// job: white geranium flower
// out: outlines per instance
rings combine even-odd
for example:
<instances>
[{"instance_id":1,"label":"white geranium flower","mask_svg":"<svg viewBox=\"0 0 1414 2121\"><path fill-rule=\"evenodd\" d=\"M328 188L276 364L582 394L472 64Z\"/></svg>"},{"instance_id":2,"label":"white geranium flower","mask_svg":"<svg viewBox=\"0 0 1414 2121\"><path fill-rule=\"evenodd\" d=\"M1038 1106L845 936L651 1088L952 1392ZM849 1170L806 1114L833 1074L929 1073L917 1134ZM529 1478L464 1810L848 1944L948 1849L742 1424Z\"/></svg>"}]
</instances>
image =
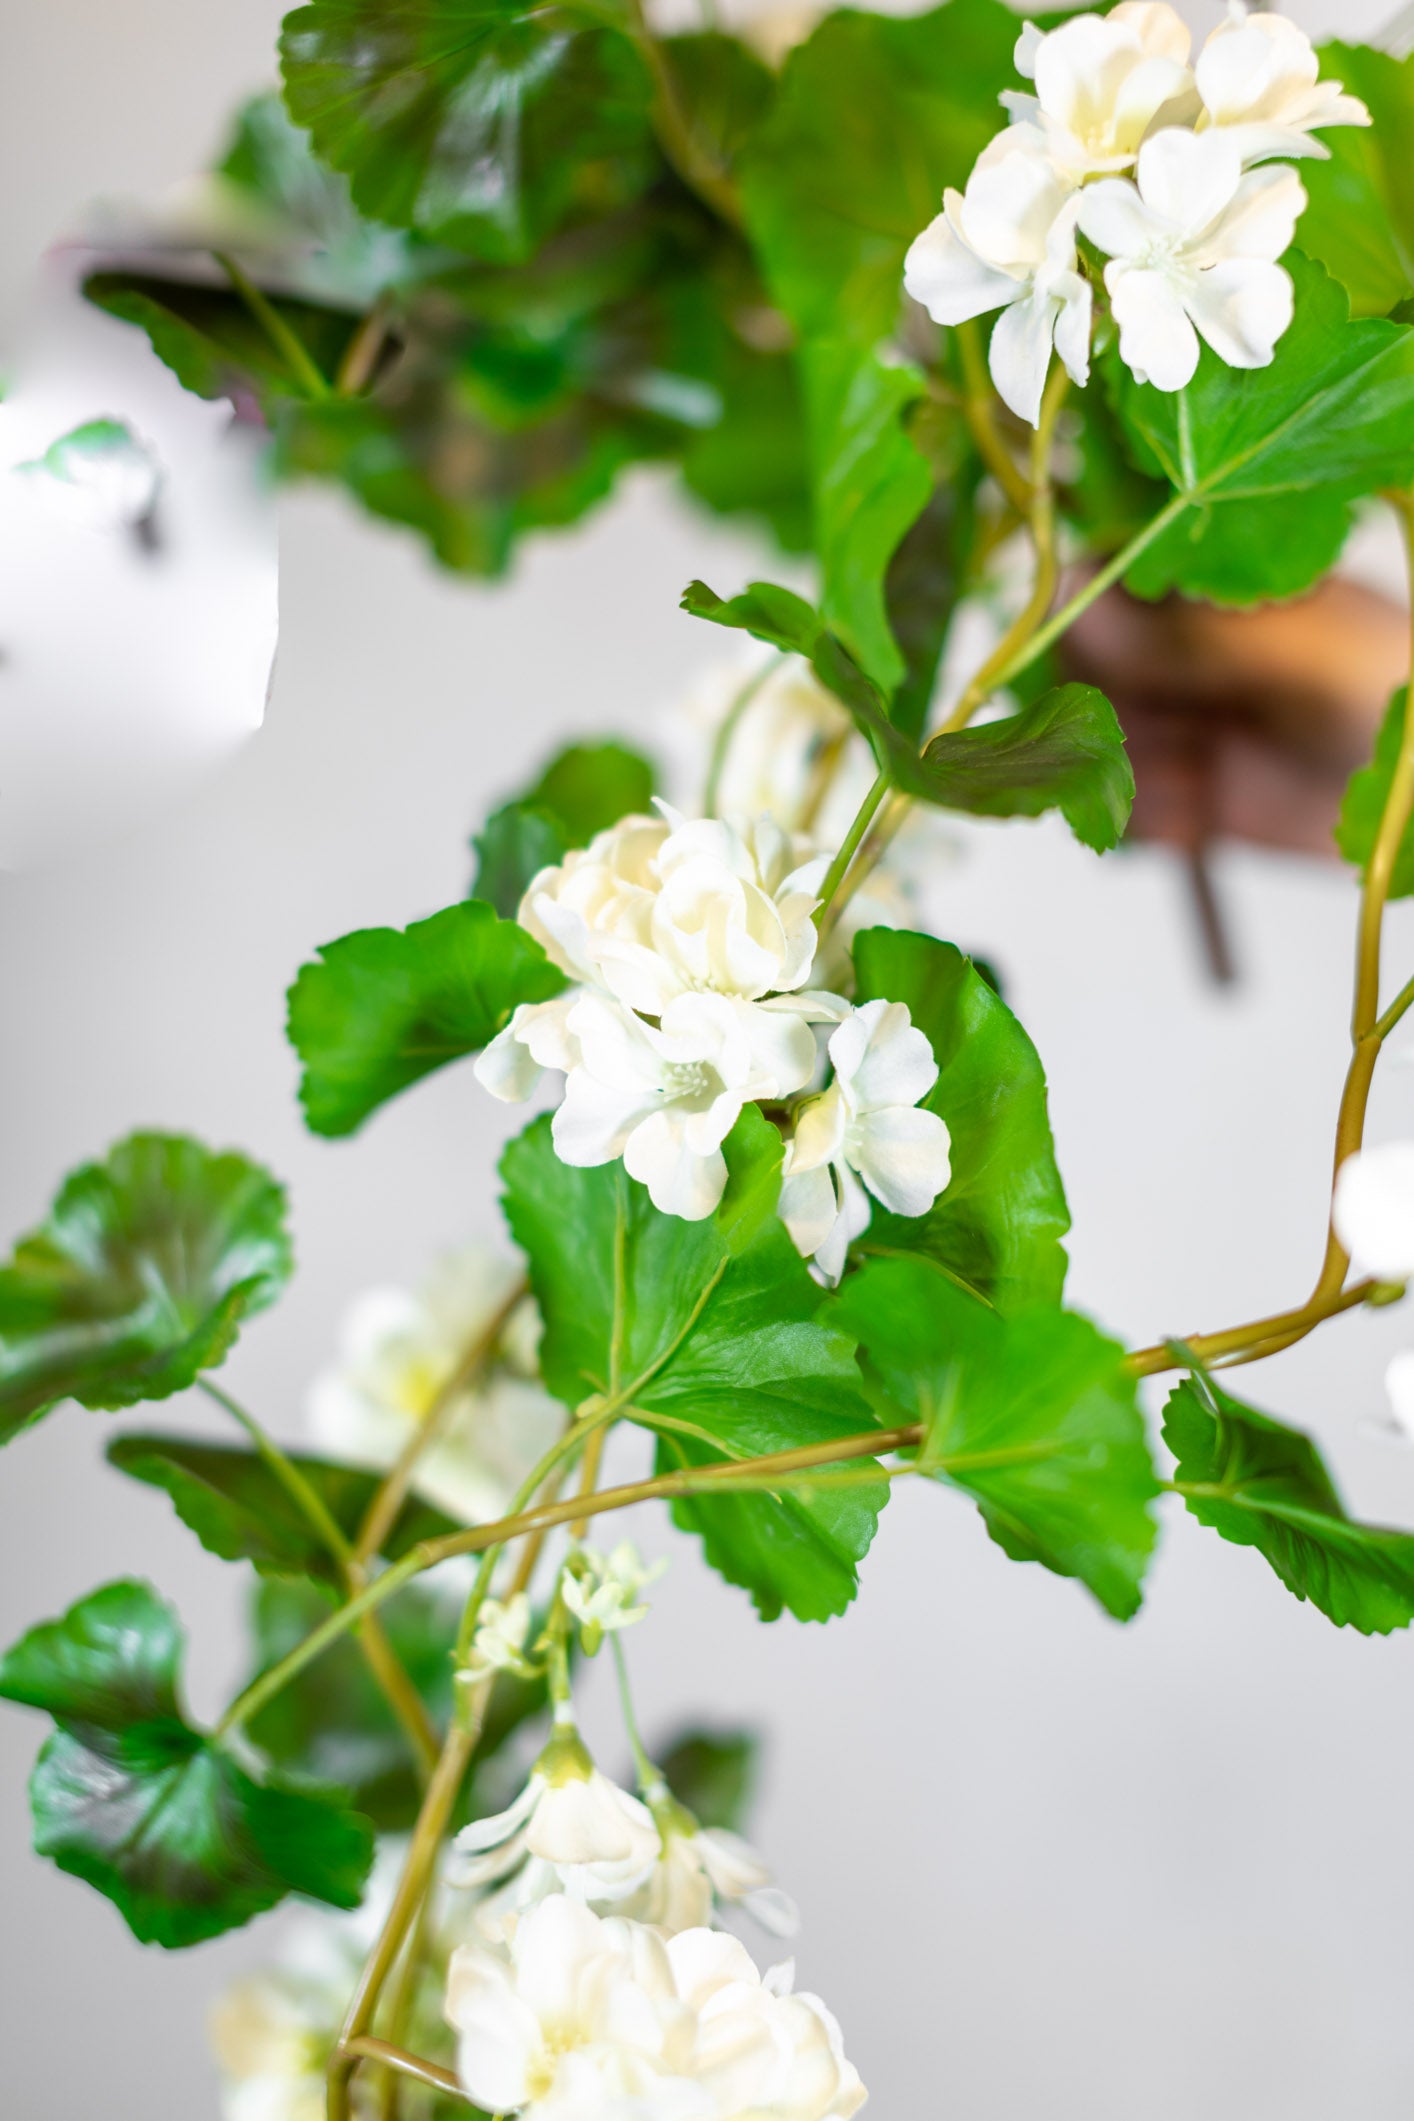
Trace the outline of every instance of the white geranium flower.
<instances>
[{"instance_id":1,"label":"white geranium flower","mask_svg":"<svg viewBox=\"0 0 1414 2121\"><path fill-rule=\"evenodd\" d=\"M564 1891L579 1899L614 1901L641 1886L660 1854L660 1836L648 1807L600 1773L571 1724L560 1724L542 1752L522 1792L504 1812L469 1824L455 1839L456 1861L449 1875L453 1884L472 1887L492 1885L518 1870L531 1872L525 1889L515 1896L518 1906L551 1891Z\"/></svg>"},{"instance_id":2,"label":"white geranium flower","mask_svg":"<svg viewBox=\"0 0 1414 2121\"><path fill-rule=\"evenodd\" d=\"M327 2101L325 2070L330 2040L315 2021L307 1998L288 1980L270 1970L247 1976L225 1992L210 2014L210 2039L222 2080L220 2107L222 2121L324 2121Z\"/></svg>"},{"instance_id":3,"label":"white geranium flower","mask_svg":"<svg viewBox=\"0 0 1414 2121\"><path fill-rule=\"evenodd\" d=\"M1079 210L1081 231L1111 259L1104 272L1119 333L1120 356L1138 380L1172 392L1189 383L1198 363L1200 335L1227 365L1240 368L1265 367L1293 315L1293 289L1289 275L1275 262L1289 246L1307 195L1292 169L1272 164L1244 173L1238 143L1219 130L1199 134L1171 128L1146 141L1138 156L1137 185L1123 179L1104 179L1083 193Z\"/></svg>"},{"instance_id":4,"label":"white geranium flower","mask_svg":"<svg viewBox=\"0 0 1414 2121\"><path fill-rule=\"evenodd\" d=\"M1179 14L1161 0L1123 0L1106 15L1078 14L1043 36L1029 23L1023 28L1016 50L1017 69L1035 82L1035 96L1006 91L1002 98L1016 120L1041 127L1049 155L1075 182L1094 174L1121 170L1131 165L1145 136L1161 124L1181 123L1197 113L1197 100L1188 59L1191 34Z\"/></svg>"},{"instance_id":5,"label":"white geranium flower","mask_svg":"<svg viewBox=\"0 0 1414 2121\"><path fill-rule=\"evenodd\" d=\"M770 820L686 820L664 805L657 819L629 817L532 879L517 917L570 977L605 989L630 1008L656 1018L682 994L705 991L748 1000L804 988L814 959L816 932L812 917L824 867Z\"/></svg>"},{"instance_id":6,"label":"white geranium flower","mask_svg":"<svg viewBox=\"0 0 1414 2121\"><path fill-rule=\"evenodd\" d=\"M1333 1199L1333 1222L1337 1236L1360 1268L1382 1280L1398 1282L1414 1278L1414 1142L1399 1141L1357 1151L1340 1166Z\"/></svg>"},{"instance_id":7,"label":"white geranium flower","mask_svg":"<svg viewBox=\"0 0 1414 2121\"><path fill-rule=\"evenodd\" d=\"M1339 81L1318 79L1319 61L1307 34L1288 18L1273 12L1238 13L1210 34L1195 64L1196 83L1204 107L1197 121L1199 129L1219 128L1236 143L1245 164L1276 157L1328 157L1329 149L1310 135L1318 128L1372 123L1364 102L1344 92Z\"/></svg>"},{"instance_id":8,"label":"white geranium flower","mask_svg":"<svg viewBox=\"0 0 1414 2121\"><path fill-rule=\"evenodd\" d=\"M666 1004L657 1028L612 999L585 991L568 1017L577 1055L552 1125L555 1148L562 1161L573 1166L597 1166L621 1157L629 1174L646 1185L658 1210L696 1221L714 1212L728 1176L722 1145L747 1101L788 1096L808 1082L817 1058L814 1036L803 1016L708 993L682 993Z\"/></svg>"},{"instance_id":9,"label":"white geranium flower","mask_svg":"<svg viewBox=\"0 0 1414 2121\"><path fill-rule=\"evenodd\" d=\"M307 1403L311 1427L318 1442L339 1457L380 1471L393 1463L416 1428L426 1419L462 1360L506 1304L521 1276L514 1262L483 1247L469 1247L441 1261L421 1290L376 1289L358 1299L344 1318L338 1362L314 1381ZM455 1396L437 1435L418 1464L413 1485L425 1498L465 1522L486 1522L504 1514L517 1488L561 1430L564 1414L535 1379L533 1349L539 1322L528 1298L512 1315L480 1376Z\"/></svg>"},{"instance_id":10,"label":"white geranium flower","mask_svg":"<svg viewBox=\"0 0 1414 2121\"><path fill-rule=\"evenodd\" d=\"M871 1209L865 1187L891 1212L912 1217L926 1212L949 1182L949 1131L939 1115L916 1109L937 1080L938 1070L931 1046L902 1004L876 999L855 1010L832 1034L827 1047L835 1076L827 1090L801 1107L784 1155L780 1213L798 1249L830 1283L839 1281L850 1244L869 1224Z\"/></svg>"},{"instance_id":11,"label":"white geranium flower","mask_svg":"<svg viewBox=\"0 0 1414 2121\"><path fill-rule=\"evenodd\" d=\"M648 1607L641 1594L666 1571L666 1560L645 1564L633 1543L625 1539L609 1555L587 1547L581 1548L577 1566L568 1567L561 1577L560 1594L566 1607L581 1625L586 1650L593 1654L604 1634L621 1631L647 1617Z\"/></svg>"},{"instance_id":12,"label":"white geranium flower","mask_svg":"<svg viewBox=\"0 0 1414 2121\"><path fill-rule=\"evenodd\" d=\"M532 1619L532 1612L528 1595L522 1591L514 1593L506 1602L489 1598L482 1603L467 1663L457 1677L475 1684L503 1670L527 1677L530 1669L525 1651Z\"/></svg>"},{"instance_id":13,"label":"white geranium flower","mask_svg":"<svg viewBox=\"0 0 1414 2121\"><path fill-rule=\"evenodd\" d=\"M943 211L910 246L904 269L905 288L939 324L954 325L1001 308L990 342L989 367L1000 396L1018 416L1036 424L1053 347L1074 381L1082 385L1087 381L1092 291L1077 269L1075 234L1077 204L1074 183L1052 160L1041 132L1027 123L1000 132L979 157L964 192L946 191Z\"/></svg>"},{"instance_id":14,"label":"white geranium flower","mask_svg":"<svg viewBox=\"0 0 1414 2121\"><path fill-rule=\"evenodd\" d=\"M599 1916L563 1896L553 1896L521 1918L507 1953L464 1945L451 1958L446 2011L459 2037L458 2073L469 2098L490 2111L526 2115L533 2121L766 2121L847 2121L866 2097L831 2016L814 1996L791 1996L786 1968L763 1977L737 1940L709 1930L690 1930L666 1941L644 1924Z\"/></svg>"}]
</instances>

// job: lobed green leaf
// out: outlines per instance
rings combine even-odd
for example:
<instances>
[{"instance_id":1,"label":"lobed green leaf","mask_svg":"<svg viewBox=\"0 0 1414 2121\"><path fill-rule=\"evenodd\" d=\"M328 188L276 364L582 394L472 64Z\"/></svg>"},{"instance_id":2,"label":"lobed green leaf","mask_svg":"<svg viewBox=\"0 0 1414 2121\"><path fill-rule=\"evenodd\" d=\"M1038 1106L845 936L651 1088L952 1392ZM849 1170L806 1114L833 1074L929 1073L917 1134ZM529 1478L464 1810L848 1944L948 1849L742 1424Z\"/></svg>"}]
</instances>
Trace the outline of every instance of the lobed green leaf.
<instances>
[{"instance_id":1,"label":"lobed green leaf","mask_svg":"<svg viewBox=\"0 0 1414 2121\"><path fill-rule=\"evenodd\" d=\"M112 1409L169 1397L224 1360L244 1319L275 1301L293 1268L282 1187L261 1167L232 1152L217 1154L186 1137L137 1133L117 1145L103 1162L80 1167L65 1180L43 1225L20 1240L8 1265L0 1269L0 1443L68 1397L91 1409Z\"/></svg>"},{"instance_id":2,"label":"lobed green leaf","mask_svg":"<svg viewBox=\"0 0 1414 2121\"><path fill-rule=\"evenodd\" d=\"M469 900L400 930L362 929L318 949L318 961L305 964L289 992L288 1035L303 1065L300 1095L310 1130L330 1137L353 1133L381 1104L435 1070L486 1045L503 1028L518 1004L551 998L565 983L532 937L480 900Z\"/></svg>"},{"instance_id":3,"label":"lobed green leaf","mask_svg":"<svg viewBox=\"0 0 1414 2121\"><path fill-rule=\"evenodd\" d=\"M1301 251L1318 261L1348 291L1355 316L1383 316L1414 293L1414 183L1406 146L1414 126L1414 55L1398 59L1375 47L1334 42L1319 46L1322 76L1337 78L1368 105L1373 123L1368 127L1333 127L1320 136L1329 158L1304 162L1301 174L1309 202L1299 224Z\"/></svg>"}]
</instances>

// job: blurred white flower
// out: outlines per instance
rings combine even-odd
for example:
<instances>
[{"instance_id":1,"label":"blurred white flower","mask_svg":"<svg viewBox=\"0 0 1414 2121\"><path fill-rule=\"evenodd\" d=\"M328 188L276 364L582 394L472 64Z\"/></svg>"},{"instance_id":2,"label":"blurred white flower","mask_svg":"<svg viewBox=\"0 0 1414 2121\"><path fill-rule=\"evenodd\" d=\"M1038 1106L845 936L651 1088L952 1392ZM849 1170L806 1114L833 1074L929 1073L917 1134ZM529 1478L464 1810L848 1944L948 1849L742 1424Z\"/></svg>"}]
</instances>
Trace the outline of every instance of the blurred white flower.
<instances>
[{"instance_id":1,"label":"blurred white flower","mask_svg":"<svg viewBox=\"0 0 1414 2121\"><path fill-rule=\"evenodd\" d=\"M571 1724L558 1725L517 1798L504 1812L471 1823L456 1836L450 1882L479 1889L518 1873L512 1906L523 1906L551 1891L563 1891L580 1900L618 1900L641 1886L660 1853L660 1834L646 1805L601 1774Z\"/></svg>"},{"instance_id":2,"label":"blurred white flower","mask_svg":"<svg viewBox=\"0 0 1414 2121\"><path fill-rule=\"evenodd\" d=\"M1294 311L1291 277L1275 262L1289 246L1307 195L1292 169L1272 164L1244 173L1238 144L1221 131L1197 133L1171 128L1147 140L1138 156L1137 186L1125 179L1105 179L1083 192L1080 207L1080 229L1110 260L1104 275L1118 327L1120 356L1139 380L1171 392L1185 387L1197 369L1200 335L1226 364L1244 369L1266 366Z\"/></svg>"},{"instance_id":3,"label":"blurred white flower","mask_svg":"<svg viewBox=\"0 0 1414 2121\"><path fill-rule=\"evenodd\" d=\"M527 1677L531 1669L524 1651L533 1616L528 1595L520 1590L504 1602L489 1597L482 1602L469 1658L457 1677L469 1682L479 1682L496 1673L504 1671Z\"/></svg>"},{"instance_id":4,"label":"blurred white flower","mask_svg":"<svg viewBox=\"0 0 1414 2121\"><path fill-rule=\"evenodd\" d=\"M1245 164L1276 156L1327 158L1330 150L1310 136L1318 128L1372 123L1366 106L1334 80L1319 81L1319 61L1307 34L1288 18L1275 12L1235 13L1209 35L1195 65L1196 84L1204 107L1197 126L1219 128L1236 143Z\"/></svg>"},{"instance_id":5,"label":"blurred white flower","mask_svg":"<svg viewBox=\"0 0 1414 2121\"><path fill-rule=\"evenodd\" d=\"M1334 1193L1332 1219L1337 1236L1360 1269L1382 1280L1399 1283L1414 1276L1414 1142L1398 1141L1358 1151L1340 1166Z\"/></svg>"},{"instance_id":6,"label":"blurred white flower","mask_svg":"<svg viewBox=\"0 0 1414 2121\"><path fill-rule=\"evenodd\" d=\"M307 1404L311 1426L319 1444L340 1458L378 1470L389 1467L456 1377L458 1366L504 1310L521 1278L515 1263L482 1247L469 1247L441 1261L420 1292L377 1288L358 1299L345 1316L338 1362L314 1381ZM454 1389L437 1434L418 1463L414 1485L424 1498L465 1522L485 1522L504 1514L516 1490L561 1430L563 1413L535 1378L533 1348L539 1325L529 1298L509 1315L486 1365L468 1386Z\"/></svg>"},{"instance_id":7,"label":"blurred white flower","mask_svg":"<svg viewBox=\"0 0 1414 2121\"><path fill-rule=\"evenodd\" d=\"M764 1979L740 1943L722 1933L696 1928L665 1941L645 1924L600 1916L562 1896L553 1896L521 1918L507 1953L466 1945L454 1953L449 1972L446 2016L459 2035L459 2074L468 2096L488 2110L524 2114L538 2121L783 2121L843 2121L864 2102L865 2092L843 2051L839 2028L817 1998L789 1994L789 1969L774 1969Z\"/></svg>"},{"instance_id":8,"label":"blurred white flower","mask_svg":"<svg viewBox=\"0 0 1414 2121\"><path fill-rule=\"evenodd\" d=\"M835 1077L826 1090L800 1108L784 1155L780 1213L799 1252L813 1259L819 1275L833 1284L842 1274L850 1244L869 1225L871 1193L891 1212L911 1217L925 1213L949 1182L949 1131L940 1116L917 1108L937 1080L938 1070L931 1046L902 1004L875 999L855 1010L830 1036L828 1050Z\"/></svg>"},{"instance_id":9,"label":"blurred white flower","mask_svg":"<svg viewBox=\"0 0 1414 2121\"><path fill-rule=\"evenodd\" d=\"M604 1634L618 1632L644 1619L649 1609L641 1594L666 1571L666 1559L647 1565L632 1542L625 1539L608 1554L584 1546L562 1573L560 1591L565 1606L580 1624L586 1651L593 1654Z\"/></svg>"},{"instance_id":10,"label":"blurred white flower","mask_svg":"<svg viewBox=\"0 0 1414 2121\"><path fill-rule=\"evenodd\" d=\"M325 2070L330 2042L307 1995L289 1978L267 1969L239 1980L218 1999L209 2020L210 2042L223 2080L220 2107L223 2121L324 2121L327 2097Z\"/></svg>"},{"instance_id":11,"label":"blurred white flower","mask_svg":"<svg viewBox=\"0 0 1414 2121\"><path fill-rule=\"evenodd\" d=\"M14 466L15 474L33 479L37 493L68 518L99 531L132 530L150 519L162 485L162 467L154 449L136 436L125 422L101 417L84 423L53 442L42 455Z\"/></svg>"},{"instance_id":12,"label":"blurred white flower","mask_svg":"<svg viewBox=\"0 0 1414 2121\"><path fill-rule=\"evenodd\" d=\"M1190 31L1176 11L1161 0L1123 0L1106 15L1078 14L1043 36L1029 22L1022 30L1014 58L1019 72L1035 81L1035 95L1006 91L1001 99L1018 121L1038 125L1054 163L1075 181L1092 174L1126 169L1133 161L1145 136L1160 124L1177 124L1197 113L1194 79L1189 67Z\"/></svg>"},{"instance_id":13,"label":"blurred white flower","mask_svg":"<svg viewBox=\"0 0 1414 2121\"><path fill-rule=\"evenodd\" d=\"M716 735L736 707L716 783L716 809L724 816L770 816L787 834L806 835L816 846L833 847L841 842L877 772L869 747L841 703L821 685L808 664L798 656L764 658L754 642L751 654L714 664L699 678L686 705L697 724ZM746 705L737 705L749 688Z\"/></svg>"},{"instance_id":14,"label":"blurred white flower","mask_svg":"<svg viewBox=\"0 0 1414 2121\"><path fill-rule=\"evenodd\" d=\"M657 1209L690 1220L700 1220L715 1210L727 1181L722 1145L747 1101L783 1097L805 1086L815 1066L816 1040L802 1016L709 993L682 993L666 1004L657 1028L602 994L584 992L567 1018L576 1053L551 1130L560 1160L573 1166L598 1166L621 1157L629 1174L646 1185Z\"/></svg>"},{"instance_id":15,"label":"blurred white flower","mask_svg":"<svg viewBox=\"0 0 1414 2121\"><path fill-rule=\"evenodd\" d=\"M998 393L1017 416L1036 424L1053 347L1078 385L1087 380L1092 299L1090 286L1078 272L1075 239L1076 194L1073 180L1052 161L1042 134L1031 124L1018 124L998 134L978 158L964 193L947 190L943 212L912 243L904 264L904 287L939 324L954 325L1001 308L989 347L989 365Z\"/></svg>"},{"instance_id":16,"label":"blurred white flower","mask_svg":"<svg viewBox=\"0 0 1414 2121\"><path fill-rule=\"evenodd\" d=\"M791 1936L799 1929L799 1914L792 1899L774 1885L769 1869L745 1839L724 1828L703 1828L661 1783L645 1793L662 1841L661 1854L644 1884L614 1910L670 1934L712 1924L717 1902L737 1904L773 1935Z\"/></svg>"},{"instance_id":17,"label":"blurred white flower","mask_svg":"<svg viewBox=\"0 0 1414 2121\"><path fill-rule=\"evenodd\" d=\"M699 991L750 999L804 988L814 959L816 936L812 915L823 865L803 860L803 850L771 820L686 820L663 805L659 818L628 817L532 880L517 917L568 976L603 988L631 1008L657 1018L677 996Z\"/></svg>"}]
</instances>

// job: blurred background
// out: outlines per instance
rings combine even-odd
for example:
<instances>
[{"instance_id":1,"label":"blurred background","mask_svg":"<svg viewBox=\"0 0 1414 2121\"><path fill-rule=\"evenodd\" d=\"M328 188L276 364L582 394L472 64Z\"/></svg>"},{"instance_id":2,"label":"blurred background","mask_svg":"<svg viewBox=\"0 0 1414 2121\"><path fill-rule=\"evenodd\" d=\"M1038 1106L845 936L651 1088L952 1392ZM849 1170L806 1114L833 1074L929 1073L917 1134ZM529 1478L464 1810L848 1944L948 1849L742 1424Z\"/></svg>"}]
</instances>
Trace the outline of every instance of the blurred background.
<instances>
[{"instance_id":1,"label":"blurred background","mask_svg":"<svg viewBox=\"0 0 1414 2121\"><path fill-rule=\"evenodd\" d=\"M764 1625L655 1517L635 1529L674 1562L631 1649L649 1739L693 1719L757 1722L768 1746L754 1835L804 1909L799 1975L836 2009L879 2115L1051 2121L1406 2121L1414 2102L1414 1645L1343 1634L1286 1595L1262 1565L1168 1509L1143 1614L1121 1630L1072 1585L1006 1562L962 1501L902 1487L887 1512L856 1609L827 1629ZM282 1436L300 1438L307 1381L328 1357L346 1300L369 1284L417 1279L440 1248L495 1229L494 1165L508 1116L456 1068L391 1105L354 1143L320 1143L301 1129L282 993L312 945L361 925L406 923L466 890L469 830L561 740L616 731L646 743L719 647L675 605L693 574L727 588L762 570L763 554L637 474L585 530L529 544L509 584L479 586L437 574L412 540L326 493L280 497L279 651L264 727L245 741L273 636L273 500L242 530L242 625L224 630L216 560L190 598L190 641L115 642L79 575L50 586L94 673L96 725L106 660L125 688L147 652L169 698L246 655L240 700L182 795L114 839L77 827L0 879L0 1244L39 1220L61 1174L137 1125L182 1129L258 1156L290 1184L300 1269L290 1295L241 1342L230 1381ZM928 904L939 930L995 961L1048 1066L1056 1140L1074 1214L1072 1300L1131 1341L1220 1326L1298 1301L1320 1257L1333 1114L1343 1071L1355 891L1337 864L1220 846L1213 867L1241 978L1211 983L1181 866L1154 847L1097 860L1048 824L960 830ZM153 196L207 160L237 99L269 81L279 6L59 0L10 15L0 97L0 349L18 348L37 313L40 258L97 193ZM11 1709L0 1715L0 1997L6 2112L20 2121L204 2121L218 2111L203 2014L226 1980L265 1954L279 1921L178 1957L136 1946L111 1905L29 1855L25 1780L42 1725ZM0 1465L0 1631L7 1640L108 1577L142 1572L177 1602L191 1629L198 1715L242 1677L241 1574L202 1554L164 1501L102 1465L113 1418L67 1409L15 1443ZM1352 1507L1414 1526L1414 1456L1384 1435L1383 1365L1414 1330L1406 1311L1348 1318L1241 1380L1256 1400L1319 1434ZM223 414L185 398L133 331L94 316L83 345L96 413L126 415L197 476L221 451ZM1414 1031L1376 1091L1374 1137L1412 1131ZM1373 35L1380 9L1332 2L1293 10L1313 34ZM13 797L17 705L0 671L0 824ZM33 616L27 576L0 573L0 639ZM588 1723L617 1761L604 1673L593 1672ZM1408 973L1414 926L1407 904L1390 919L1390 969ZM90 788L92 756L73 738L74 787ZM63 822L63 777L45 797Z\"/></svg>"}]
</instances>

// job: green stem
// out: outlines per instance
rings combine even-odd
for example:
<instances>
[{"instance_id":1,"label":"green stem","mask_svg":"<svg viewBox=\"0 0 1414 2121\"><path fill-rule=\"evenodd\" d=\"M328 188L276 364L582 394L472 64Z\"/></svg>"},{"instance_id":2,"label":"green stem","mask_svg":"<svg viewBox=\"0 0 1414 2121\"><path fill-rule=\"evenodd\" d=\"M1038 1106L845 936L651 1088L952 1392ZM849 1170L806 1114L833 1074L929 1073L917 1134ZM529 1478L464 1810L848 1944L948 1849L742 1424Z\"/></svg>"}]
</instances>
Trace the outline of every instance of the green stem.
<instances>
[{"instance_id":1,"label":"green stem","mask_svg":"<svg viewBox=\"0 0 1414 2121\"><path fill-rule=\"evenodd\" d=\"M1399 993L1373 1027L1373 1033L1381 1041L1388 1037L1414 1001L1414 978L1412 978Z\"/></svg>"},{"instance_id":2,"label":"green stem","mask_svg":"<svg viewBox=\"0 0 1414 2121\"><path fill-rule=\"evenodd\" d=\"M881 771L864 798L843 842L827 871L821 886L820 899L813 916L817 927L823 932L833 901L854 856L877 811L888 793L891 785L887 774Z\"/></svg>"},{"instance_id":3,"label":"green stem","mask_svg":"<svg viewBox=\"0 0 1414 2121\"><path fill-rule=\"evenodd\" d=\"M1217 1332L1190 1336L1181 1344L1201 1361L1254 1349L1276 1353L1265 1344L1278 1341L1283 1347L1302 1337L1325 1320L1366 1301L1379 1284L1369 1278L1341 1292L1311 1301L1300 1307ZM1170 1342L1131 1352L1124 1363L1131 1376L1147 1376L1184 1366Z\"/></svg>"},{"instance_id":4,"label":"green stem","mask_svg":"<svg viewBox=\"0 0 1414 2121\"><path fill-rule=\"evenodd\" d=\"M295 1503L330 1555L345 1568L353 1559L352 1545L311 1483L254 1416L228 1393L204 1375L197 1379L198 1388L234 1418L250 1438L261 1460Z\"/></svg>"},{"instance_id":5,"label":"green stem","mask_svg":"<svg viewBox=\"0 0 1414 2121\"><path fill-rule=\"evenodd\" d=\"M331 386L314 361L307 348L288 322L231 256L223 251L213 251L212 255L271 342L303 384L308 395L317 399L331 396Z\"/></svg>"},{"instance_id":6,"label":"green stem","mask_svg":"<svg viewBox=\"0 0 1414 2121\"><path fill-rule=\"evenodd\" d=\"M998 688L1010 683L1044 653L1105 591L1122 578L1136 559L1192 504L1189 496L1176 493L1159 513L1135 535L1011 656L1007 663L994 675L993 684Z\"/></svg>"},{"instance_id":7,"label":"green stem","mask_svg":"<svg viewBox=\"0 0 1414 2121\"><path fill-rule=\"evenodd\" d=\"M659 1786L663 1779L644 1746L633 1703L625 1653L620 1633L616 1631L610 1636L616 1671L622 1719L634 1762L640 1790L645 1792Z\"/></svg>"},{"instance_id":8,"label":"green stem","mask_svg":"<svg viewBox=\"0 0 1414 2121\"><path fill-rule=\"evenodd\" d=\"M626 22L620 14L611 18L614 29L628 32L647 66L654 87L654 130L666 159L688 187L734 228L743 226L743 209L737 188L726 168L707 150L695 132L689 111L684 104L667 54L646 21L641 0L628 0Z\"/></svg>"}]
</instances>

